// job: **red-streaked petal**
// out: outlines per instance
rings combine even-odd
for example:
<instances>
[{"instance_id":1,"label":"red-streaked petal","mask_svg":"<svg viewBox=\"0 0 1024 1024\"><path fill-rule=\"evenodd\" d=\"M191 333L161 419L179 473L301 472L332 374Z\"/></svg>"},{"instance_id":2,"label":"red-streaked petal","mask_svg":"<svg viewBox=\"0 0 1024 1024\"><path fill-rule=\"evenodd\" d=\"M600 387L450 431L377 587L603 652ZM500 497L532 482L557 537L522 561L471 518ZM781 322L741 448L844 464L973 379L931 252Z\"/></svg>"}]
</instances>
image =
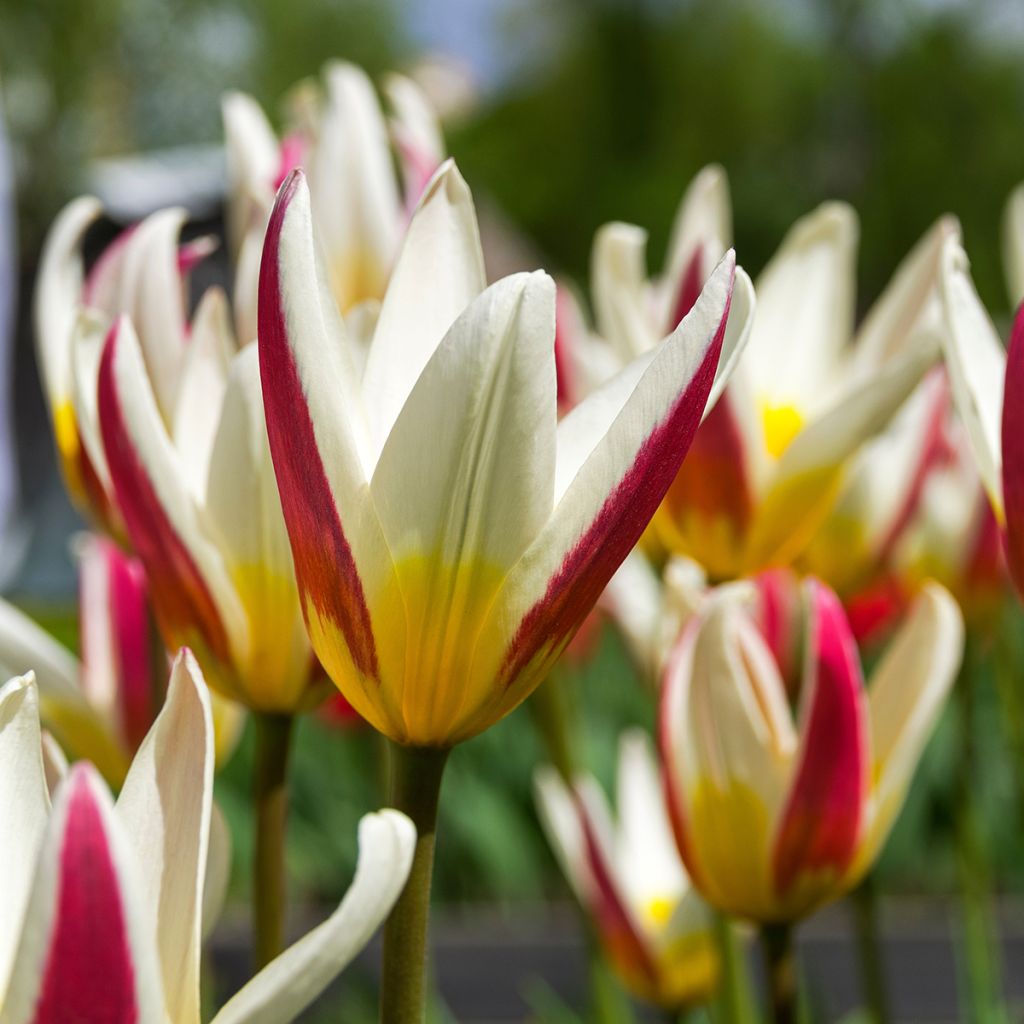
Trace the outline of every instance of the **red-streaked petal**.
<instances>
[{"instance_id":1,"label":"red-streaked petal","mask_svg":"<svg viewBox=\"0 0 1024 1024\"><path fill-rule=\"evenodd\" d=\"M1006 527L1006 550L1009 569L1019 592L1024 594L1024 304L1016 314L1007 355L1001 425L1002 461L1001 475Z\"/></svg>"},{"instance_id":2,"label":"red-streaked petal","mask_svg":"<svg viewBox=\"0 0 1024 1024\"><path fill-rule=\"evenodd\" d=\"M625 978L630 979L642 989L648 985L653 989L657 986L658 974L657 967L619 891L611 860L612 854L605 846L590 816L585 802L577 795L575 803L583 835L585 858L593 886L591 911L596 919L599 935L611 958Z\"/></svg>"},{"instance_id":3,"label":"red-streaked petal","mask_svg":"<svg viewBox=\"0 0 1024 1024\"><path fill-rule=\"evenodd\" d=\"M532 665L540 664L560 652L594 604L607 583L640 536L674 478L696 432L713 381L727 321L735 264L731 254L720 264L691 313L660 347L625 370L623 376L576 408L560 425L555 510L548 525L508 579L509 597L515 603L528 599L502 665L501 680L507 690ZM611 398L619 384L629 384L626 401Z\"/></svg>"},{"instance_id":4,"label":"red-streaked petal","mask_svg":"<svg viewBox=\"0 0 1024 1024\"><path fill-rule=\"evenodd\" d=\"M267 230L260 273L259 306L259 358L269 442L306 620L316 617L332 622L340 632L352 663L365 678L379 679L377 653L364 588L349 536L342 524L362 522L377 535L376 556L387 558L375 513L369 505L369 490L352 420L359 415L357 394L351 390L346 404L346 383L354 385L352 369L343 362L343 328L327 289L313 239L308 190L300 172L294 172L281 187ZM328 667L333 659L312 636L315 648Z\"/></svg>"},{"instance_id":5,"label":"red-streaked petal","mask_svg":"<svg viewBox=\"0 0 1024 1024\"><path fill-rule=\"evenodd\" d=\"M111 541L97 535L89 535L80 549L80 614L83 664L82 685L92 703L116 719L126 750L135 751L147 733L156 714L159 691L154 687L151 670L152 638L150 634L147 586L142 561L125 553Z\"/></svg>"},{"instance_id":6,"label":"red-streaked petal","mask_svg":"<svg viewBox=\"0 0 1024 1024\"><path fill-rule=\"evenodd\" d=\"M799 580L793 571L781 568L763 571L753 579L758 598L755 620L776 661L781 676L791 697L796 693L799 684L801 644L804 624L804 609Z\"/></svg>"},{"instance_id":7,"label":"red-streaked petal","mask_svg":"<svg viewBox=\"0 0 1024 1024\"><path fill-rule=\"evenodd\" d=\"M145 1024L166 1019L158 972L152 920L138 902L134 867L112 810L109 796L92 767L80 762L60 788L43 847L10 986L3 1006L3 1020L22 1024L68 1024L74 1020L99 1024Z\"/></svg>"},{"instance_id":8,"label":"red-streaked petal","mask_svg":"<svg viewBox=\"0 0 1024 1024\"><path fill-rule=\"evenodd\" d=\"M671 315L668 322L665 326L666 331L671 331L686 315L697 301L704 283L704 243L698 243L692 253L679 282Z\"/></svg>"},{"instance_id":9,"label":"red-streaked petal","mask_svg":"<svg viewBox=\"0 0 1024 1024\"><path fill-rule=\"evenodd\" d=\"M804 880L814 889L810 902L823 897L842 876L854 856L863 821L869 781L869 760L866 701L858 654L841 605L834 594L817 581L809 581L808 592L810 622L800 752L794 782L776 835L773 866L776 891L783 898Z\"/></svg>"},{"instance_id":10,"label":"red-streaked petal","mask_svg":"<svg viewBox=\"0 0 1024 1024\"><path fill-rule=\"evenodd\" d=\"M98 388L100 425L108 464L117 500L135 551L146 566L155 611L165 642L171 648L190 641L204 646L222 663L230 663L230 644L220 608L211 591L209 576L200 569L195 556L201 549L207 572L214 572L218 555L199 533L196 512L173 463L169 440L154 426L152 436L140 437L143 424L147 430L159 421L152 394L144 395L145 376L141 369L141 358L128 321L122 316L111 329L101 363ZM186 544L181 528L189 530L191 544Z\"/></svg>"}]
</instances>

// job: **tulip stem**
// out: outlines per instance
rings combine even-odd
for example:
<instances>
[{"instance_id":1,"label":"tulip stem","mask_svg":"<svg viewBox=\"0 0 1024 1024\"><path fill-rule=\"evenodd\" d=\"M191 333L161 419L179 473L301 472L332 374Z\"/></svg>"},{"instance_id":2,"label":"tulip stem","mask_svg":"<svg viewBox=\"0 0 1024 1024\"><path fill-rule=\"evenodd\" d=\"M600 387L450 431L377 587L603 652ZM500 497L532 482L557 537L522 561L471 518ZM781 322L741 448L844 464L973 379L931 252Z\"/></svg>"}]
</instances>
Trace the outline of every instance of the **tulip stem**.
<instances>
[{"instance_id":1,"label":"tulip stem","mask_svg":"<svg viewBox=\"0 0 1024 1024\"><path fill-rule=\"evenodd\" d=\"M889 1024L891 1017L890 1013L879 918L878 886L873 874L869 873L851 895L851 900L863 991L867 1007L873 1024Z\"/></svg>"},{"instance_id":2,"label":"tulip stem","mask_svg":"<svg viewBox=\"0 0 1024 1024\"><path fill-rule=\"evenodd\" d=\"M722 977L719 999L722 1024L751 1024L756 1018L749 971L749 966L745 950L738 939L735 926L726 915L716 911L714 916L717 945L721 963Z\"/></svg>"},{"instance_id":3,"label":"tulip stem","mask_svg":"<svg viewBox=\"0 0 1024 1024\"><path fill-rule=\"evenodd\" d=\"M782 923L774 923L762 925L761 936L765 960L767 986L773 1024L796 1024L797 997L796 967L792 925Z\"/></svg>"},{"instance_id":4,"label":"tulip stem","mask_svg":"<svg viewBox=\"0 0 1024 1024\"><path fill-rule=\"evenodd\" d=\"M254 719L256 740L253 795L256 817L256 828L253 879L254 947L257 969L265 966L283 950L286 901L285 851L288 804L287 771L294 717L286 714L256 713Z\"/></svg>"},{"instance_id":5,"label":"tulip stem","mask_svg":"<svg viewBox=\"0 0 1024 1024\"><path fill-rule=\"evenodd\" d=\"M380 1024L422 1024L425 1018L426 996L427 937L438 803L443 773L449 751L445 749L415 748L391 744L391 805L410 817L418 832L413 862L408 881L385 925L384 932L380 1011Z\"/></svg>"}]
</instances>

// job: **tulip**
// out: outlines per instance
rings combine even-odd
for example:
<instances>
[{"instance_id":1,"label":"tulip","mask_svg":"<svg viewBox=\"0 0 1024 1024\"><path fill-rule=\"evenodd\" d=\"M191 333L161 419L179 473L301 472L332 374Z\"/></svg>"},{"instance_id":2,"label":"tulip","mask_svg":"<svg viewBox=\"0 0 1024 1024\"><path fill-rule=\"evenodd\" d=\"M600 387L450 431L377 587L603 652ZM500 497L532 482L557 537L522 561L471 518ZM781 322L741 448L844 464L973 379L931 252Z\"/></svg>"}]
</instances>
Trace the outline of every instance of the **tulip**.
<instances>
[{"instance_id":1,"label":"tulip","mask_svg":"<svg viewBox=\"0 0 1024 1024\"><path fill-rule=\"evenodd\" d=\"M667 1010L679 1011L708 1000L717 985L719 968L709 910L692 887L674 845L655 761L646 735L638 730L622 735L619 749L617 803L620 819L614 822L603 791L591 776L581 776L570 789L550 766L539 769L535 778L535 799L545 832L571 888L591 921L607 958L625 987L635 996Z\"/></svg>"},{"instance_id":2,"label":"tulip","mask_svg":"<svg viewBox=\"0 0 1024 1024\"><path fill-rule=\"evenodd\" d=\"M713 579L728 579L797 558L822 522L843 486L849 462L863 443L884 427L938 355L938 338L925 329L935 317L932 280L942 239L957 229L951 220L942 220L907 259L852 341L857 226L854 211L840 203L826 203L794 226L756 284L757 308L748 341L724 395L703 422L690 455L653 522L651 541L659 548L699 559ZM700 174L684 198L675 225L666 274L661 280L645 281L642 230L615 223L601 229L594 244L593 275L598 329L608 340L607 348L620 353L644 351L663 322L693 301L717 252L728 244L731 231L727 188L722 170L710 167Z\"/></svg>"},{"instance_id":3,"label":"tulip","mask_svg":"<svg viewBox=\"0 0 1024 1024\"><path fill-rule=\"evenodd\" d=\"M160 411L177 436L197 448L197 466L207 454L214 421L209 410L219 381L207 382L207 363L226 349L226 302L220 290L210 289L189 323L186 307L189 270L212 249L212 240L204 238L182 245L178 238L187 216L181 209L162 210L121 233L103 252L86 275L81 251L84 236L103 209L97 200L84 196L71 202L56 219L44 246L34 304L37 355L63 476L73 503L86 518L107 533L123 539L124 527L111 487L98 424L96 402L98 365L105 335L119 314L130 316L140 337L147 367L152 375ZM213 387L213 397L204 388Z\"/></svg>"},{"instance_id":4,"label":"tulip","mask_svg":"<svg viewBox=\"0 0 1024 1024\"><path fill-rule=\"evenodd\" d=\"M165 707L137 753L116 805L90 764L80 762L57 787L52 810L44 777L35 689L30 677L15 678L0 690L0 857L5 879L0 912L0 1023L19 1024L96 1020L187 1023L200 1021L200 946L212 803L213 739L209 702L198 666L185 651L175 661ZM414 841L411 823L395 811L384 811L365 817L360 825L360 856L353 885L336 911L241 989L214 1018L215 1023L291 1020L314 1000L368 940L390 908L407 877Z\"/></svg>"},{"instance_id":5,"label":"tulip","mask_svg":"<svg viewBox=\"0 0 1024 1024\"><path fill-rule=\"evenodd\" d=\"M648 522L681 462L711 393L732 292L735 259L727 253L690 313L662 344L557 423L554 354L554 286L544 273L514 275L486 288L478 232L470 191L450 162L440 170L422 196L391 278L361 377L355 373L350 345L314 241L310 195L300 172L283 183L268 230L261 271L259 349L268 432L304 613L314 649L331 678L360 714L398 745L395 804L410 811L421 837L413 881L385 935L385 1010L413 1016L422 1009L422 972L410 978L399 965L422 962L437 795L446 749L488 727L517 706L544 677Z\"/></svg>"},{"instance_id":6,"label":"tulip","mask_svg":"<svg viewBox=\"0 0 1024 1024\"><path fill-rule=\"evenodd\" d=\"M145 566L155 617L166 646L191 645L215 690L254 711L257 734L254 792L257 828L255 886L257 957L267 963L282 948L284 916L284 833L287 814L286 777L294 715L317 705L327 690L306 634L267 441L256 346L246 346L225 363L218 352L206 352L204 392L196 391L213 423L204 452L201 438L187 431L172 436L162 416L132 322L122 316L111 327L101 360L98 384L99 426L112 489L132 546Z\"/></svg>"},{"instance_id":7,"label":"tulip","mask_svg":"<svg viewBox=\"0 0 1024 1024\"><path fill-rule=\"evenodd\" d=\"M16 607L0 599L0 667L9 676L34 666L42 720L62 747L75 756L92 761L109 784L119 789L132 758L163 704L168 661L161 645L156 646L149 614L146 583L140 562L100 535L88 534L79 541L81 661ZM239 706L213 694L211 698L215 728L216 761L223 765L236 746L243 722Z\"/></svg>"},{"instance_id":8,"label":"tulip","mask_svg":"<svg viewBox=\"0 0 1024 1024\"><path fill-rule=\"evenodd\" d=\"M950 595L937 584L927 584L876 669L866 690L849 624L834 592L811 579L804 586L803 626L796 630L792 617L751 613L747 586L721 587L683 630L666 669L660 716L660 740L673 823L680 850L693 882L709 902L725 912L761 923L792 923L851 888L875 860L901 807L916 764L949 691L962 654L962 616ZM782 652L797 634L803 638L794 694L787 690ZM772 621L789 626L772 630ZM800 708L795 718L790 701Z\"/></svg>"},{"instance_id":9,"label":"tulip","mask_svg":"<svg viewBox=\"0 0 1024 1024\"><path fill-rule=\"evenodd\" d=\"M238 335L245 343L256 337L256 294L263 237L276 191L289 172L301 163L307 169L320 242L324 246L331 288L344 315L367 303L376 304L382 298L409 214L444 155L444 144L436 116L419 88L405 76L391 75L384 82L384 92L393 113L387 122L368 76L354 65L335 60L325 68L326 95L310 97L306 122L298 121L279 142L259 105L245 93L229 93L222 102L227 153L229 234L236 254L235 311ZM394 176L392 149L398 158L402 169L404 197Z\"/></svg>"}]
</instances>

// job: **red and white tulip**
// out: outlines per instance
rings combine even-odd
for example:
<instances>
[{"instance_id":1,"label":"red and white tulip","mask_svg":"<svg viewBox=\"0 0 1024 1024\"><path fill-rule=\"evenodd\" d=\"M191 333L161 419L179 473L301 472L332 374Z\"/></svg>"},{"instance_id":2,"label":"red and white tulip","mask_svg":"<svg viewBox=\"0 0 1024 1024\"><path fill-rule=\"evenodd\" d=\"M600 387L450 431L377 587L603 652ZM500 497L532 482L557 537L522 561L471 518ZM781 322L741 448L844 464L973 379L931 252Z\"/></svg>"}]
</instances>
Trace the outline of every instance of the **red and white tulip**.
<instances>
[{"instance_id":1,"label":"red and white tulip","mask_svg":"<svg viewBox=\"0 0 1024 1024\"><path fill-rule=\"evenodd\" d=\"M200 955L204 913L208 913L210 836L212 816L213 733L208 696L197 665L185 651L175 660L164 708L137 753L116 804L90 764L80 762L58 783L51 810L44 769L35 687L30 676L13 679L0 690L0 858L5 880L0 900L0 1020L5 1024L62 1024L74 1020L191 1024L200 1022ZM397 898L409 873L416 833L408 819L392 810L365 816L360 825L360 855L354 883L336 912L248 982L213 1018L218 1023L292 1019L312 1001L367 942Z\"/></svg>"},{"instance_id":2,"label":"red and white tulip","mask_svg":"<svg viewBox=\"0 0 1024 1024\"><path fill-rule=\"evenodd\" d=\"M620 738L617 785L618 822L614 820L604 793L594 778L582 775L570 788L550 766L538 770L535 780L535 800L545 832L569 884L593 926L607 958L627 989L638 997L664 1008L677 1010L706 1001L715 990L720 973L711 911L692 887L673 841L656 762L647 736L637 729Z\"/></svg>"},{"instance_id":3,"label":"red and white tulip","mask_svg":"<svg viewBox=\"0 0 1024 1024\"><path fill-rule=\"evenodd\" d=\"M515 275L486 286L473 199L451 163L442 166L422 196L391 276L362 372L315 241L315 210L303 176L296 172L282 185L267 234L260 281L259 350L268 432L303 608L314 651L351 704L378 729L402 744L445 747L480 732L519 704L546 674L647 524L682 461L712 390L733 292L734 258L727 252L686 319L663 341L558 422L554 349L555 288L545 273Z\"/></svg>"},{"instance_id":4,"label":"red and white tulip","mask_svg":"<svg viewBox=\"0 0 1024 1024\"><path fill-rule=\"evenodd\" d=\"M793 601L785 601L785 582L778 578L754 592L745 583L722 586L685 626L665 671L659 729L666 788L676 840L692 881L708 902L725 912L757 922L793 922L850 889L874 862L899 812L917 762L938 717L959 666L963 639L962 619L953 598L937 584L927 584L865 686L859 656L847 618L835 594L813 579L803 585L803 613L795 619Z\"/></svg>"}]
</instances>

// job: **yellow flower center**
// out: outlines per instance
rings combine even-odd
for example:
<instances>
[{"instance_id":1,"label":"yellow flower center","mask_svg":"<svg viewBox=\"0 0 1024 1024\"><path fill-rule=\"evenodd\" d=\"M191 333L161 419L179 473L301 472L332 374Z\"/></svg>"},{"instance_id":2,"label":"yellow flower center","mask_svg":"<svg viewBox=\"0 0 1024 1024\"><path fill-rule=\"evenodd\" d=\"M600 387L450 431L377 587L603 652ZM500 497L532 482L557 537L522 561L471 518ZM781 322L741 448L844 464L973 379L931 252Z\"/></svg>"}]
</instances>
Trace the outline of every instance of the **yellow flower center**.
<instances>
[{"instance_id":1,"label":"yellow flower center","mask_svg":"<svg viewBox=\"0 0 1024 1024\"><path fill-rule=\"evenodd\" d=\"M765 441L768 452L775 458L780 457L803 426L803 416L793 404L774 405L769 402L762 401L761 410Z\"/></svg>"}]
</instances>

